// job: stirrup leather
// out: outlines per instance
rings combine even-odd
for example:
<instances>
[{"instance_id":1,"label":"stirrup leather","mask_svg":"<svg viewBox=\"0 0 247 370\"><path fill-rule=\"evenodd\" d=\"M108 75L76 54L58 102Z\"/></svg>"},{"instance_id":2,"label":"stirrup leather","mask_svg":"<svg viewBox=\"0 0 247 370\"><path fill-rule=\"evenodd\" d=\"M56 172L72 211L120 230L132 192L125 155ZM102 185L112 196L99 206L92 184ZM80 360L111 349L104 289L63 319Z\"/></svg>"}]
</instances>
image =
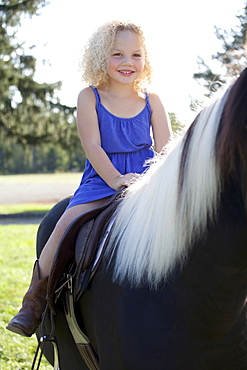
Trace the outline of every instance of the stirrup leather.
<instances>
[{"instance_id":1,"label":"stirrup leather","mask_svg":"<svg viewBox=\"0 0 247 370\"><path fill-rule=\"evenodd\" d=\"M72 292L72 276L68 283L68 289L65 291L64 298L66 301L66 308L65 313L66 319L72 335L79 351L86 364L90 370L99 370L99 363L98 358L91 344L89 339L82 331L79 326L75 316L74 307L74 298Z\"/></svg>"}]
</instances>

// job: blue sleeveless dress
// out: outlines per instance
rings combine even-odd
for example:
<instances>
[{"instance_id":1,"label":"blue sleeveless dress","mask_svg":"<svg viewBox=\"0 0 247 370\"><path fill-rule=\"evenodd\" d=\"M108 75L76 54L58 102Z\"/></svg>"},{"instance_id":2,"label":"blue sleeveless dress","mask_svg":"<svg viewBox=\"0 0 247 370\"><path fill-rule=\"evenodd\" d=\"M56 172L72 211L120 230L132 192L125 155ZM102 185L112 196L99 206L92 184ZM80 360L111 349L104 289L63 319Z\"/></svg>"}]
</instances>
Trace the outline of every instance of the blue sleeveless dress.
<instances>
[{"instance_id":1,"label":"blue sleeveless dress","mask_svg":"<svg viewBox=\"0 0 247 370\"><path fill-rule=\"evenodd\" d=\"M152 115L149 99L147 93L145 99L146 105L142 111L137 115L131 118L121 118L116 116L111 113L101 104L101 100L98 91L94 86L89 86L93 89L96 99L96 109L101 139L101 145L115 167L122 175L131 172L141 174L148 168L144 161L153 158L154 154L152 147L152 139L150 133L151 122L150 121ZM80 204L86 203L110 196L114 194L115 190L109 187L106 183L95 171L88 159L86 159L85 168L79 187L75 192L67 208Z\"/></svg>"}]
</instances>

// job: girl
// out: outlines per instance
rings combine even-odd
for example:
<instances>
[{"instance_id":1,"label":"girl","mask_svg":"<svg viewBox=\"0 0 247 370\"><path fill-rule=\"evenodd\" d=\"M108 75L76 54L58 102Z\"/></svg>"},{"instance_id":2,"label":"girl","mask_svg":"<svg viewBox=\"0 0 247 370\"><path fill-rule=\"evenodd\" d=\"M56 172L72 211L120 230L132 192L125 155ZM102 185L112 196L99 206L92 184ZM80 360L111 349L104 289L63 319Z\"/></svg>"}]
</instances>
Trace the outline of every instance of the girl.
<instances>
[{"instance_id":1,"label":"girl","mask_svg":"<svg viewBox=\"0 0 247 370\"><path fill-rule=\"evenodd\" d=\"M85 169L81 182L65 212L60 219L45 246L39 260L35 262L31 284L28 291L24 297L21 310L8 324L7 329L24 336L30 336L35 332L41 321L41 316L46 305L45 299L50 269L58 245L67 226L78 216L100 205L118 189L124 186L128 186L146 169L145 161L153 157L154 153L150 131L151 126L154 140L155 150L160 153L163 147L167 144L171 137L171 129L163 106L158 96L154 94L148 94L144 92L144 84L151 81L151 68L144 42L144 36L142 30L134 24L114 21L103 25L91 38L86 48L82 62L83 74L83 80L90 85L79 93L77 111L77 126L82 145L87 157Z\"/></svg>"}]
</instances>

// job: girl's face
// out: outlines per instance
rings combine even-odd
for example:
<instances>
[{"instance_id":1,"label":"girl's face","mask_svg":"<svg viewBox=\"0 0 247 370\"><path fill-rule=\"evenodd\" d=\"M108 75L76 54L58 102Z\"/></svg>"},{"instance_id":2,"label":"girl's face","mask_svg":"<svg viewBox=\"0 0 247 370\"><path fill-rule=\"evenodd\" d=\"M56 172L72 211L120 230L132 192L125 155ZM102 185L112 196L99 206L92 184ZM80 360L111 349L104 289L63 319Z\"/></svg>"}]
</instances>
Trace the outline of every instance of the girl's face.
<instances>
[{"instance_id":1,"label":"girl's face","mask_svg":"<svg viewBox=\"0 0 247 370\"><path fill-rule=\"evenodd\" d=\"M109 59L108 58L107 70L110 80L123 84L131 84L140 77L144 69L145 62L145 58L144 51L140 44L138 37L136 34L130 31L119 31L116 36L115 40Z\"/></svg>"}]
</instances>

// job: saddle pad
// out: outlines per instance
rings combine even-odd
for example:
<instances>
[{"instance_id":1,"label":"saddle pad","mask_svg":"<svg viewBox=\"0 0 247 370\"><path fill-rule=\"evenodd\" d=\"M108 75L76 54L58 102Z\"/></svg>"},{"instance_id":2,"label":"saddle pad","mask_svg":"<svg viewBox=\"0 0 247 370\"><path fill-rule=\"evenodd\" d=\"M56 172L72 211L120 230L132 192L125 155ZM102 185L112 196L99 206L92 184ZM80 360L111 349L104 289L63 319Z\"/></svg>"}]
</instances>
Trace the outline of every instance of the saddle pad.
<instances>
[{"instance_id":1,"label":"saddle pad","mask_svg":"<svg viewBox=\"0 0 247 370\"><path fill-rule=\"evenodd\" d=\"M78 234L75 246L75 257L76 267L74 275L74 279L73 289L75 300L79 299L83 291L85 291L89 282L92 278L101 260L110 232L113 223L111 217L118 205L120 200L116 201L104 210L95 218L83 225Z\"/></svg>"}]
</instances>

